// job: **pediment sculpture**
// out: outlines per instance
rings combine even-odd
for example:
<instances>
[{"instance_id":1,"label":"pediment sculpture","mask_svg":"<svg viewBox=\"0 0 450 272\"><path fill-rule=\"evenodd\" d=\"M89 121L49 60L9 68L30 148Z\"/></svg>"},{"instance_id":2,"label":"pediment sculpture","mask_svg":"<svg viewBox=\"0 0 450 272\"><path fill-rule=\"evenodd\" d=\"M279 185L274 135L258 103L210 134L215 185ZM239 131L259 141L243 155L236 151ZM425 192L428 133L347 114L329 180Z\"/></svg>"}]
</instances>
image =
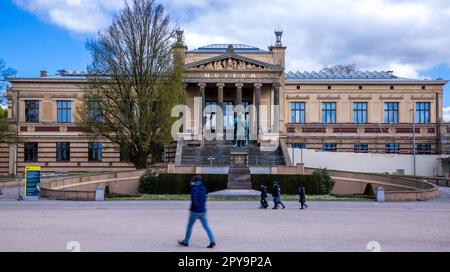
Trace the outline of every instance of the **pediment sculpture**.
<instances>
[{"instance_id":1,"label":"pediment sculpture","mask_svg":"<svg viewBox=\"0 0 450 272\"><path fill-rule=\"evenodd\" d=\"M227 58L229 59L218 60L205 64L200 65L195 67L194 69L205 70L267 70L270 68L259 65L244 61L231 58Z\"/></svg>"}]
</instances>

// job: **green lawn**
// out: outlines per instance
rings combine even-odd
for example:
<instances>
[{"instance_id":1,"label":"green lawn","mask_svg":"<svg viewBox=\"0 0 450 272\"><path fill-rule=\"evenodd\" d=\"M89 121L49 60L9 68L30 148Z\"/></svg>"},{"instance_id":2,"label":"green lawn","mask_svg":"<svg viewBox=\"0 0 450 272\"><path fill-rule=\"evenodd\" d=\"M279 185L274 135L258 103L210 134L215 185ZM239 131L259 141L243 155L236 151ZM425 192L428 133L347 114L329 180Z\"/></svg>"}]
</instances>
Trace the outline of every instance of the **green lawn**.
<instances>
[{"instance_id":1,"label":"green lawn","mask_svg":"<svg viewBox=\"0 0 450 272\"><path fill-rule=\"evenodd\" d=\"M190 200L190 195L142 195L140 196L116 196L108 197L107 200L114 201L120 200L123 201L128 200L151 201L172 201L176 200L181 201L186 201ZM338 197L327 195L315 195L311 196L307 196L307 201L373 201L373 199L369 198L354 196L356 197ZM259 201L259 198L232 197L224 198L217 198L209 197L208 200L215 201ZM283 195L282 198L283 201L298 201L298 195Z\"/></svg>"}]
</instances>

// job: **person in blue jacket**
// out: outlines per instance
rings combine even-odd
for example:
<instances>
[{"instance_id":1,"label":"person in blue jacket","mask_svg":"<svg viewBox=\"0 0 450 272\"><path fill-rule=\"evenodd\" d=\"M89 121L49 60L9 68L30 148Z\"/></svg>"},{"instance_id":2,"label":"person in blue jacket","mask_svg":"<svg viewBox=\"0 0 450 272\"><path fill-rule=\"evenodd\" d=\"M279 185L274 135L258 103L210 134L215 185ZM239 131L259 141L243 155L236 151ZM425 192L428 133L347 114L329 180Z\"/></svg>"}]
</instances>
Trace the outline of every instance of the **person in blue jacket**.
<instances>
[{"instance_id":1,"label":"person in blue jacket","mask_svg":"<svg viewBox=\"0 0 450 272\"><path fill-rule=\"evenodd\" d=\"M177 242L183 246L189 246L189 242L191 235L193 226L197 219L201 219L200 220L209 237L210 243L206 248L212 248L216 246L215 240L211 230L208 224L206 211L207 191L203 184L200 176L194 176L191 181L191 200L190 215L187 227L185 239Z\"/></svg>"},{"instance_id":2,"label":"person in blue jacket","mask_svg":"<svg viewBox=\"0 0 450 272\"><path fill-rule=\"evenodd\" d=\"M275 206L271 209L278 209L278 205L281 205L283 210L284 208L285 210L285 206L281 201L281 190L279 185L277 181L274 181L273 184L272 194L274 205Z\"/></svg>"}]
</instances>

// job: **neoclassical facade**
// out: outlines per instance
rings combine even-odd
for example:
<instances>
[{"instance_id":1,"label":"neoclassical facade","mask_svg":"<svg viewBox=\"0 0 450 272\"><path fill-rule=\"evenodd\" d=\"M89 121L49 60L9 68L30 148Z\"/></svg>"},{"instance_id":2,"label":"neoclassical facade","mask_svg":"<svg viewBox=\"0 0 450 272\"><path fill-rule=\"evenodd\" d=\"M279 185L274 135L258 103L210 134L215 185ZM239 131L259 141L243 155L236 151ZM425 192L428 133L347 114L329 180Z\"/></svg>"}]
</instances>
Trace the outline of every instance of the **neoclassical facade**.
<instances>
[{"instance_id":1,"label":"neoclassical facade","mask_svg":"<svg viewBox=\"0 0 450 272\"><path fill-rule=\"evenodd\" d=\"M187 105L194 110L196 97L203 107L210 106L201 122L203 127L215 130L222 126L226 129L233 126L234 112L226 107L241 105L245 107L252 105L261 110L245 112L249 128L257 133L253 143L255 147L276 136L282 146L338 152L391 153L411 154L415 151L419 154L439 154L448 152L448 147L444 146L442 135L447 133L443 124L443 86L448 82L442 79L432 80L422 80L399 78L389 71L375 72L356 71L343 73L322 71L316 72L289 72L285 70L285 53L287 48L282 44L282 33L277 31L275 43L266 50L242 44L214 44L190 50L184 45L181 30L178 34L178 42L174 50L184 56L185 70L184 85ZM105 141L92 142L89 138L82 134L77 126L77 110L86 81L85 74L61 70L57 75L51 76L44 72L38 78L15 78L11 80L13 86L7 91L9 115L16 120L20 142L17 146L0 146L0 174L22 172L26 165L38 165L48 172L73 172L123 170L133 167L120 155L120 149ZM185 136L189 135L203 144L202 131L193 120L183 128ZM218 118L215 105L223 109L223 118Z\"/></svg>"}]
</instances>

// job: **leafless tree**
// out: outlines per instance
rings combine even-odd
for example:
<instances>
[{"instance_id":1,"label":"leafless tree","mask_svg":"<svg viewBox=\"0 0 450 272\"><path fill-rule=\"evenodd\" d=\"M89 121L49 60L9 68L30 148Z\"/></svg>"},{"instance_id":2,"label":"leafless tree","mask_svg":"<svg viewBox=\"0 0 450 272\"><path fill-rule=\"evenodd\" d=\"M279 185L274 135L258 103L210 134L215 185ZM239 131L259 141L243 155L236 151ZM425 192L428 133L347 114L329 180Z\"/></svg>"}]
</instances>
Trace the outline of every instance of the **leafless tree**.
<instances>
[{"instance_id":1,"label":"leafless tree","mask_svg":"<svg viewBox=\"0 0 450 272\"><path fill-rule=\"evenodd\" d=\"M345 73L355 72L359 70L359 69L356 64L349 64L345 65L334 65L330 67L326 66L322 69L323 71L334 74L342 73L346 74Z\"/></svg>"},{"instance_id":2,"label":"leafless tree","mask_svg":"<svg viewBox=\"0 0 450 272\"><path fill-rule=\"evenodd\" d=\"M8 112L6 108L6 100L4 97L4 93L8 85L8 77L14 76L17 72L12 68L7 68L4 60L0 58L0 143L16 143L16 130L14 124L14 120L8 118Z\"/></svg>"},{"instance_id":3,"label":"leafless tree","mask_svg":"<svg viewBox=\"0 0 450 272\"><path fill-rule=\"evenodd\" d=\"M176 27L171 24L169 16L165 14L163 6L152 0L133 0L131 4L126 1L125 6L113 20L112 24L105 30L100 32L97 39L88 41L87 46L92 56L92 63L88 69L88 84L82 100L83 104L80 114L80 124L84 131L93 137L106 138L126 152L131 162L139 169L145 168L150 154L152 159L160 158L163 145L172 141L170 134L170 127L174 120L170 115L172 107L184 100L184 93L182 88L183 66L181 57L174 54Z\"/></svg>"}]
</instances>

